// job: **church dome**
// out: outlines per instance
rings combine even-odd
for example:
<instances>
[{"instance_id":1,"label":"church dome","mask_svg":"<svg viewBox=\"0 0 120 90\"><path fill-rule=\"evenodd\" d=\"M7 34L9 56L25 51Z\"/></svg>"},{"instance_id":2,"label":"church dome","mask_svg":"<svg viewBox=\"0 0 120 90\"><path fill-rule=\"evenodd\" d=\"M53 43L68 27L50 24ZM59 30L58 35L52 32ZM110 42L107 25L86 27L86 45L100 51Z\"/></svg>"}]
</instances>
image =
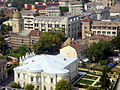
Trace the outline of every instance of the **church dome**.
<instances>
[{"instance_id":1,"label":"church dome","mask_svg":"<svg viewBox=\"0 0 120 90\"><path fill-rule=\"evenodd\" d=\"M21 16L20 12L16 11L18 12L14 12L13 17L14 19L18 19L22 17Z\"/></svg>"}]
</instances>

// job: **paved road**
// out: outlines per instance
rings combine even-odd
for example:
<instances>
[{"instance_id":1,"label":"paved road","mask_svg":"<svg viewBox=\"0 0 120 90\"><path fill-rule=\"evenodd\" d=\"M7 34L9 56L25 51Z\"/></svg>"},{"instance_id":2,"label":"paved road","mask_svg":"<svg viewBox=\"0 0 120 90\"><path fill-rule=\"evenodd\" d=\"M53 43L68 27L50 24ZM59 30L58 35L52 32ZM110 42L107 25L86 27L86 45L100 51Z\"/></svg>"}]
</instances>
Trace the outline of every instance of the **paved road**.
<instances>
[{"instance_id":1,"label":"paved road","mask_svg":"<svg viewBox=\"0 0 120 90\"><path fill-rule=\"evenodd\" d=\"M9 75L7 79L2 82L1 86L9 86L12 81L13 83L14 78L14 74L10 74L12 75Z\"/></svg>"}]
</instances>

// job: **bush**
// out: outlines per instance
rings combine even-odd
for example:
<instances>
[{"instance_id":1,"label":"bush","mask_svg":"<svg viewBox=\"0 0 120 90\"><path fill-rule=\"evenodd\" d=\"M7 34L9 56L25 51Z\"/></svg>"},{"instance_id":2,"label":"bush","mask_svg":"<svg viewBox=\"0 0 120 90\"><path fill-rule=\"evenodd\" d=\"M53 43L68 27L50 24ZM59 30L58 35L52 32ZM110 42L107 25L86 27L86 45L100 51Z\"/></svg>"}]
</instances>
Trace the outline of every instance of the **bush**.
<instances>
[{"instance_id":1,"label":"bush","mask_svg":"<svg viewBox=\"0 0 120 90\"><path fill-rule=\"evenodd\" d=\"M99 63L100 61L100 65L107 65L109 62L109 60L100 60Z\"/></svg>"},{"instance_id":2,"label":"bush","mask_svg":"<svg viewBox=\"0 0 120 90\"><path fill-rule=\"evenodd\" d=\"M34 90L34 85L32 84L27 84L25 88L25 90Z\"/></svg>"},{"instance_id":3,"label":"bush","mask_svg":"<svg viewBox=\"0 0 120 90\"><path fill-rule=\"evenodd\" d=\"M21 88L20 84L15 83L14 81L13 83L11 83L10 87L13 88Z\"/></svg>"}]
</instances>

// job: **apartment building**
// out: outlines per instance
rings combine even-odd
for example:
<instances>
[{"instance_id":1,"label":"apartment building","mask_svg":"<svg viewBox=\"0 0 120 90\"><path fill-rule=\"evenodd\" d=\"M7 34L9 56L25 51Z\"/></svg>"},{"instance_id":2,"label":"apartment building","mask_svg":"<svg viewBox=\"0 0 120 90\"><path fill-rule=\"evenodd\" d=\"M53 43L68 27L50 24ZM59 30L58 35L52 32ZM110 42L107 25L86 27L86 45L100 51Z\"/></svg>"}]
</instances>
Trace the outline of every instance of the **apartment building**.
<instances>
[{"instance_id":1,"label":"apartment building","mask_svg":"<svg viewBox=\"0 0 120 90\"><path fill-rule=\"evenodd\" d=\"M48 7L46 10L47 17L48 16L61 16L61 12L59 8L60 7Z\"/></svg>"},{"instance_id":2,"label":"apartment building","mask_svg":"<svg viewBox=\"0 0 120 90\"><path fill-rule=\"evenodd\" d=\"M35 25L33 25L34 21L33 22L34 17L38 16L40 14L38 14L33 10L23 10L22 12L21 10L21 15L24 20L24 30L33 30L33 26Z\"/></svg>"},{"instance_id":3,"label":"apartment building","mask_svg":"<svg viewBox=\"0 0 120 90\"><path fill-rule=\"evenodd\" d=\"M37 90L55 90L55 86L58 81L59 83L59 80L64 79L69 80L67 81L72 81L78 74L78 59L76 58L65 57L59 54L57 55L46 55L42 54L40 55L36 55L33 53L31 54L26 54L26 56L21 58L20 59L20 66L19 66L15 68L14 69L14 82L18 83L23 87L25 87L27 84L28 83L34 84L35 88L37 88Z\"/></svg>"},{"instance_id":4,"label":"apartment building","mask_svg":"<svg viewBox=\"0 0 120 90\"><path fill-rule=\"evenodd\" d=\"M110 7L116 4L118 0L92 0L92 2L100 2L105 3L103 4Z\"/></svg>"},{"instance_id":5,"label":"apartment building","mask_svg":"<svg viewBox=\"0 0 120 90\"><path fill-rule=\"evenodd\" d=\"M118 32L120 32L120 22L116 22L106 21L94 21L92 24L91 30L94 34L99 35L113 36L117 36Z\"/></svg>"},{"instance_id":6,"label":"apartment building","mask_svg":"<svg viewBox=\"0 0 120 90\"><path fill-rule=\"evenodd\" d=\"M33 25L33 30L39 30L43 32L47 32L53 30L58 30L63 32L67 35L65 36L76 39L80 37L81 35L80 36L81 32L81 24L80 19L78 15L67 15L65 16L58 16L54 17L50 16L38 16L33 19L34 23L33 22L34 27Z\"/></svg>"},{"instance_id":7,"label":"apartment building","mask_svg":"<svg viewBox=\"0 0 120 90\"><path fill-rule=\"evenodd\" d=\"M83 10L83 6L82 2L73 2L75 3L71 3L69 6L69 12L72 14L77 15L81 14L81 13Z\"/></svg>"},{"instance_id":8,"label":"apartment building","mask_svg":"<svg viewBox=\"0 0 120 90\"><path fill-rule=\"evenodd\" d=\"M7 78L7 74L6 63L8 61L5 61L1 59L0 60L0 85L1 83L1 82L5 80Z\"/></svg>"}]
</instances>

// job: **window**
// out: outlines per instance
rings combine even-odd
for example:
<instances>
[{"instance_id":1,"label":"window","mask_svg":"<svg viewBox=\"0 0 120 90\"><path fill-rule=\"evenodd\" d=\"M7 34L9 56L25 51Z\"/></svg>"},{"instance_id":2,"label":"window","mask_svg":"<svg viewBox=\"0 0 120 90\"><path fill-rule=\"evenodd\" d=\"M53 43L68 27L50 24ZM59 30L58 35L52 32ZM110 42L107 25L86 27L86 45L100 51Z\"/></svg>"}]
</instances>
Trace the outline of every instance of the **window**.
<instances>
[{"instance_id":1,"label":"window","mask_svg":"<svg viewBox=\"0 0 120 90\"><path fill-rule=\"evenodd\" d=\"M39 90L39 86L37 86L37 90Z\"/></svg>"},{"instance_id":2,"label":"window","mask_svg":"<svg viewBox=\"0 0 120 90\"><path fill-rule=\"evenodd\" d=\"M57 24L55 24L55 28L59 28L59 25Z\"/></svg>"},{"instance_id":3,"label":"window","mask_svg":"<svg viewBox=\"0 0 120 90\"><path fill-rule=\"evenodd\" d=\"M116 32L112 32L112 34L116 34Z\"/></svg>"},{"instance_id":4,"label":"window","mask_svg":"<svg viewBox=\"0 0 120 90\"><path fill-rule=\"evenodd\" d=\"M99 34L102 32L100 31L96 32Z\"/></svg>"},{"instance_id":5,"label":"window","mask_svg":"<svg viewBox=\"0 0 120 90\"><path fill-rule=\"evenodd\" d=\"M50 82L53 83L53 78L50 78Z\"/></svg>"},{"instance_id":6,"label":"window","mask_svg":"<svg viewBox=\"0 0 120 90\"><path fill-rule=\"evenodd\" d=\"M39 76L36 76L36 82L39 82Z\"/></svg>"},{"instance_id":7,"label":"window","mask_svg":"<svg viewBox=\"0 0 120 90\"><path fill-rule=\"evenodd\" d=\"M24 43L24 40L22 38L21 42Z\"/></svg>"},{"instance_id":8,"label":"window","mask_svg":"<svg viewBox=\"0 0 120 90\"><path fill-rule=\"evenodd\" d=\"M25 86L25 81L23 84L24 88Z\"/></svg>"},{"instance_id":9,"label":"window","mask_svg":"<svg viewBox=\"0 0 120 90\"><path fill-rule=\"evenodd\" d=\"M53 87L51 85L50 90L53 90Z\"/></svg>"},{"instance_id":10,"label":"window","mask_svg":"<svg viewBox=\"0 0 120 90\"><path fill-rule=\"evenodd\" d=\"M102 34L106 34L106 32L104 31L102 31Z\"/></svg>"},{"instance_id":11,"label":"window","mask_svg":"<svg viewBox=\"0 0 120 90\"><path fill-rule=\"evenodd\" d=\"M46 77L43 77L43 82L46 82Z\"/></svg>"},{"instance_id":12,"label":"window","mask_svg":"<svg viewBox=\"0 0 120 90\"><path fill-rule=\"evenodd\" d=\"M48 27L52 27L52 24L48 24Z\"/></svg>"},{"instance_id":13,"label":"window","mask_svg":"<svg viewBox=\"0 0 120 90\"><path fill-rule=\"evenodd\" d=\"M23 74L23 79L25 79L25 74Z\"/></svg>"},{"instance_id":14,"label":"window","mask_svg":"<svg viewBox=\"0 0 120 90\"><path fill-rule=\"evenodd\" d=\"M85 25L84 29L86 33L87 30L87 27Z\"/></svg>"},{"instance_id":15,"label":"window","mask_svg":"<svg viewBox=\"0 0 120 90\"><path fill-rule=\"evenodd\" d=\"M46 86L44 84L44 90L46 90Z\"/></svg>"},{"instance_id":16,"label":"window","mask_svg":"<svg viewBox=\"0 0 120 90\"><path fill-rule=\"evenodd\" d=\"M33 82L33 77L31 77L31 82Z\"/></svg>"},{"instance_id":17,"label":"window","mask_svg":"<svg viewBox=\"0 0 120 90\"><path fill-rule=\"evenodd\" d=\"M20 78L20 73L17 74L18 78Z\"/></svg>"},{"instance_id":18,"label":"window","mask_svg":"<svg viewBox=\"0 0 120 90\"><path fill-rule=\"evenodd\" d=\"M112 33L108 31L107 34L111 34Z\"/></svg>"}]
</instances>

